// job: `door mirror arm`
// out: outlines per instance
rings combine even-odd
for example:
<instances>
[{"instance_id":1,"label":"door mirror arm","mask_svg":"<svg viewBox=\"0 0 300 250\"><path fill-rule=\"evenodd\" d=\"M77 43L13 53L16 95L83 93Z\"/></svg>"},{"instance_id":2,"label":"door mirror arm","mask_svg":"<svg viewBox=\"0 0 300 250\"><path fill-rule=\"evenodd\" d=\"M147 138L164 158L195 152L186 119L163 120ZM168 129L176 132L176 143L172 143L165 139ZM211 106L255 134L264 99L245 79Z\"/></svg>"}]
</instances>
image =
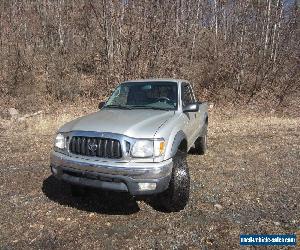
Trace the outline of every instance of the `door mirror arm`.
<instances>
[{"instance_id":1,"label":"door mirror arm","mask_svg":"<svg viewBox=\"0 0 300 250\"><path fill-rule=\"evenodd\" d=\"M105 103L106 102L100 102L98 106L99 109L102 109L104 107Z\"/></svg>"}]
</instances>

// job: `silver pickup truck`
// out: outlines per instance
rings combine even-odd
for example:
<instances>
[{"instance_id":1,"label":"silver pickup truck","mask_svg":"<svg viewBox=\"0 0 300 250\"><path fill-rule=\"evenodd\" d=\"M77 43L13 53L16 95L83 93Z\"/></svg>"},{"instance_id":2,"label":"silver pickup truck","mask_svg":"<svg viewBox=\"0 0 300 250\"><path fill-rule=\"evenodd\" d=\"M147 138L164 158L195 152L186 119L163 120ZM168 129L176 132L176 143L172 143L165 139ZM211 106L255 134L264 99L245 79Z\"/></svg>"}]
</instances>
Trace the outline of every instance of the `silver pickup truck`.
<instances>
[{"instance_id":1,"label":"silver pickup truck","mask_svg":"<svg viewBox=\"0 0 300 250\"><path fill-rule=\"evenodd\" d=\"M87 186L119 191L129 192L133 196L150 195L168 211L179 211L185 207L189 198L190 180L188 167L186 159L187 152L192 148L197 154L204 154L207 148L208 109L206 103L197 102L191 85L188 81L172 79L150 79L123 82L118 86L107 101L99 104L99 111L77 119L62 126L57 133L50 159L50 163L52 174L59 179L71 183L72 190L76 191L81 186Z\"/></svg>"}]
</instances>

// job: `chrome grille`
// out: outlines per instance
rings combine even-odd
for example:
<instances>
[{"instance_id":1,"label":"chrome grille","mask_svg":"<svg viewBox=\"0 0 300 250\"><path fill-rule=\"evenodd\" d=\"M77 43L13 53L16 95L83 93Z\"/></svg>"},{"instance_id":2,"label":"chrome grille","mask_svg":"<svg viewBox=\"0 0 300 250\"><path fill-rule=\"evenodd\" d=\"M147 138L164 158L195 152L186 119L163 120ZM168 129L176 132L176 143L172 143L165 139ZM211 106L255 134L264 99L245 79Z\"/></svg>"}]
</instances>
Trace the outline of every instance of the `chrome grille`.
<instances>
[{"instance_id":1,"label":"chrome grille","mask_svg":"<svg viewBox=\"0 0 300 250\"><path fill-rule=\"evenodd\" d=\"M71 139L69 146L70 152L74 154L89 156L95 156L103 158L112 158L117 159L122 158L122 155L121 144L119 140L108 138L93 137L77 136L73 136Z\"/></svg>"}]
</instances>

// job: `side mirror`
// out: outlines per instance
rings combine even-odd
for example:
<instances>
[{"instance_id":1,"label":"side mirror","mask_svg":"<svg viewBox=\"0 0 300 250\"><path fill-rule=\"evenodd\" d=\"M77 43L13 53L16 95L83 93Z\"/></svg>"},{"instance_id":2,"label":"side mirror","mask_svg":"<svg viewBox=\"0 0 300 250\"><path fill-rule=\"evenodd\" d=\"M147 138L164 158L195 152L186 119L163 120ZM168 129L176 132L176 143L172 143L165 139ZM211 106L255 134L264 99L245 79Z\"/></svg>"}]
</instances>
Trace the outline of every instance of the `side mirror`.
<instances>
[{"instance_id":1,"label":"side mirror","mask_svg":"<svg viewBox=\"0 0 300 250\"><path fill-rule=\"evenodd\" d=\"M191 103L193 104L189 104L184 107L183 108L183 112L195 112L199 111L199 103Z\"/></svg>"},{"instance_id":2,"label":"side mirror","mask_svg":"<svg viewBox=\"0 0 300 250\"><path fill-rule=\"evenodd\" d=\"M105 102L100 102L98 106L99 109L103 109L102 108L105 104Z\"/></svg>"}]
</instances>

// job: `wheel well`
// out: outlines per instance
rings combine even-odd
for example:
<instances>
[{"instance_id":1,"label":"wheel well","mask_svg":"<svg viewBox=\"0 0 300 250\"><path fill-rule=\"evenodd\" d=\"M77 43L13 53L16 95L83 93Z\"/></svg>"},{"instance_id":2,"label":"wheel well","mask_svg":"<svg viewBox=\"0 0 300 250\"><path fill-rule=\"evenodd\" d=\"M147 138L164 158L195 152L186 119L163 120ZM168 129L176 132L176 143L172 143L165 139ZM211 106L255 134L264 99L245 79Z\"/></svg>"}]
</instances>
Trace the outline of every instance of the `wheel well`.
<instances>
[{"instance_id":1,"label":"wheel well","mask_svg":"<svg viewBox=\"0 0 300 250\"><path fill-rule=\"evenodd\" d=\"M178 148L180 150L184 152L187 152L187 140L185 139L183 139L180 144Z\"/></svg>"}]
</instances>

